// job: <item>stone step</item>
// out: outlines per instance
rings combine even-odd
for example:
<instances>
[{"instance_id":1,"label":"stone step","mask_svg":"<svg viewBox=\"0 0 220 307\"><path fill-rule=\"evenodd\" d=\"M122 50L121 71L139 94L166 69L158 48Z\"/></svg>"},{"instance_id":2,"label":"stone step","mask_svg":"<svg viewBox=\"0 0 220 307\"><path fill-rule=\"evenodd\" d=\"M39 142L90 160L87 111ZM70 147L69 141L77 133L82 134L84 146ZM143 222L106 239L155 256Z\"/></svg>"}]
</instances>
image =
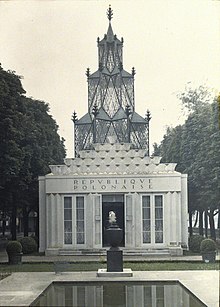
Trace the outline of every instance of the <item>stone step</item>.
<instances>
[{"instance_id":1,"label":"stone step","mask_svg":"<svg viewBox=\"0 0 220 307\"><path fill-rule=\"evenodd\" d=\"M131 256L149 256L161 256L170 255L169 250L167 249L133 249L131 250L125 249L123 252L124 255Z\"/></svg>"},{"instance_id":2,"label":"stone step","mask_svg":"<svg viewBox=\"0 0 220 307\"><path fill-rule=\"evenodd\" d=\"M90 255L95 256L104 255L106 254L106 250L87 250L89 249L81 250L64 249L60 249L59 251L59 255L85 255L89 256Z\"/></svg>"},{"instance_id":3,"label":"stone step","mask_svg":"<svg viewBox=\"0 0 220 307\"><path fill-rule=\"evenodd\" d=\"M124 249L122 248L124 257L125 256L169 256L170 254L169 250L167 249ZM107 249L103 249L97 250L96 249L92 250L84 249L86 250L80 250L64 249L60 249L59 251L59 255L79 256L79 255L94 256L105 256L106 254Z\"/></svg>"}]
</instances>

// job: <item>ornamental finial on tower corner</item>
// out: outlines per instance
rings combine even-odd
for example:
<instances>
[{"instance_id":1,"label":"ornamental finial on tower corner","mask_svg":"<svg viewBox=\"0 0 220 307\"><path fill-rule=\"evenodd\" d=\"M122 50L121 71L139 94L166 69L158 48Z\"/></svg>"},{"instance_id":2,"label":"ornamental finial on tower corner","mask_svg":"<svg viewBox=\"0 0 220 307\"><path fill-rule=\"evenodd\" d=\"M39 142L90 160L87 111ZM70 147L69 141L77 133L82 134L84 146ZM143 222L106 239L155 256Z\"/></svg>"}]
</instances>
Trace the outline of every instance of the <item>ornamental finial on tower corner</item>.
<instances>
[{"instance_id":1,"label":"ornamental finial on tower corner","mask_svg":"<svg viewBox=\"0 0 220 307\"><path fill-rule=\"evenodd\" d=\"M151 114L149 110L148 109L146 115L145 119L149 122L151 119Z\"/></svg>"},{"instance_id":2,"label":"ornamental finial on tower corner","mask_svg":"<svg viewBox=\"0 0 220 307\"><path fill-rule=\"evenodd\" d=\"M113 10L111 9L111 5L109 5L109 9L107 11L107 16L109 20L110 22L113 17Z\"/></svg>"},{"instance_id":3,"label":"ornamental finial on tower corner","mask_svg":"<svg viewBox=\"0 0 220 307\"><path fill-rule=\"evenodd\" d=\"M78 119L77 116L77 112L76 114L75 109L72 116L72 118L71 118L74 123L76 123Z\"/></svg>"}]
</instances>

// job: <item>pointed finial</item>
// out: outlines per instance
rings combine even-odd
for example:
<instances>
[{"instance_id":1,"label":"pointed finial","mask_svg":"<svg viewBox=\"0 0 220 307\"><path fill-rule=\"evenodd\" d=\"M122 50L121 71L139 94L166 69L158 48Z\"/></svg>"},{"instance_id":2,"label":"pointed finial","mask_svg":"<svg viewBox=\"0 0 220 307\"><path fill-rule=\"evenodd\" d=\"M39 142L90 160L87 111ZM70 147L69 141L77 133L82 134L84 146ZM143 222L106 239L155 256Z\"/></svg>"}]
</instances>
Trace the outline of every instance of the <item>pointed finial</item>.
<instances>
[{"instance_id":1,"label":"pointed finial","mask_svg":"<svg viewBox=\"0 0 220 307\"><path fill-rule=\"evenodd\" d=\"M136 73L135 69L136 68L132 67L132 75L134 76Z\"/></svg>"},{"instance_id":2,"label":"pointed finial","mask_svg":"<svg viewBox=\"0 0 220 307\"><path fill-rule=\"evenodd\" d=\"M89 77L90 75L90 69L88 67L86 71L86 76Z\"/></svg>"},{"instance_id":3,"label":"pointed finial","mask_svg":"<svg viewBox=\"0 0 220 307\"><path fill-rule=\"evenodd\" d=\"M110 22L113 17L113 10L111 9L111 5L109 5L109 9L107 11L107 16L109 20Z\"/></svg>"},{"instance_id":4,"label":"pointed finial","mask_svg":"<svg viewBox=\"0 0 220 307\"><path fill-rule=\"evenodd\" d=\"M147 110L146 117L147 121L149 122L151 119L151 114L149 110Z\"/></svg>"},{"instance_id":5,"label":"pointed finial","mask_svg":"<svg viewBox=\"0 0 220 307\"><path fill-rule=\"evenodd\" d=\"M75 111L74 110L72 117L72 121L75 123L78 119L77 120L77 115Z\"/></svg>"},{"instance_id":6,"label":"pointed finial","mask_svg":"<svg viewBox=\"0 0 220 307\"><path fill-rule=\"evenodd\" d=\"M119 70L122 71L123 69L123 63L121 62L119 62Z\"/></svg>"},{"instance_id":7,"label":"pointed finial","mask_svg":"<svg viewBox=\"0 0 220 307\"><path fill-rule=\"evenodd\" d=\"M99 113L98 109L97 104L95 104L92 109L92 113L94 116L95 118Z\"/></svg>"},{"instance_id":8,"label":"pointed finial","mask_svg":"<svg viewBox=\"0 0 220 307\"><path fill-rule=\"evenodd\" d=\"M131 107L127 104L125 108L125 112L128 118L132 113L131 108Z\"/></svg>"}]
</instances>

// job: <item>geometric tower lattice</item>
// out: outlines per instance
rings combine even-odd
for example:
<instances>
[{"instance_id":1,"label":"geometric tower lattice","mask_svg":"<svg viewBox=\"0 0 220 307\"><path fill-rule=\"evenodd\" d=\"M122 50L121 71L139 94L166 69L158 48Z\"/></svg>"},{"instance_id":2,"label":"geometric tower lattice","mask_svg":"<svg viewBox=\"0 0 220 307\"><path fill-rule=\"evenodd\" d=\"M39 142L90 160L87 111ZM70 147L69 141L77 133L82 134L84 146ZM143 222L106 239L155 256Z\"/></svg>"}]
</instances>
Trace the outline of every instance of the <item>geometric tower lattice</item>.
<instances>
[{"instance_id":1,"label":"geometric tower lattice","mask_svg":"<svg viewBox=\"0 0 220 307\"><path fill-rule=\"evenodd\" d=\"M74 123L75 155L77 156L80 150L87 149L92 149L94 143L131 143L132 147L138 149L146 149L149 155L149 129L150 113L148 112L145 119L135 112L134 81L135 70L133 67L131 74L124 70L123 65L123 37L120 41L112 31L111 21L113 14L111 7L109 7L107 14L109 22L108 30L103 39L97 39L98 47L98 70L92 74L88 68L86 73L88 84L88 113L78 120L75 111L72 118Z\"/></svg>"}]
</instances>

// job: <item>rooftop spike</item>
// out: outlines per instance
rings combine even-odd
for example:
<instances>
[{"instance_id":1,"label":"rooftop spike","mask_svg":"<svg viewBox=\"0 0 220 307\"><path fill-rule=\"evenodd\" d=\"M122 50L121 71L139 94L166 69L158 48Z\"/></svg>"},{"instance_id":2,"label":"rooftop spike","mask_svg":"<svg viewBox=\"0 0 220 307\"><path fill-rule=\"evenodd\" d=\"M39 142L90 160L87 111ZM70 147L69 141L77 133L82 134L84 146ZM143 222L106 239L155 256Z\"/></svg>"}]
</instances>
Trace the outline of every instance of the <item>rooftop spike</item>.
<instances>
[{"instance_id":1,"label":"rooftop spike","mask_svg":"<svg viewBox=\"0 0 220 307\"><path fill-rule=\"evenodd\" d=\"M109 23L113 17L113 10L111 9L111 5L109 5L109 9L107 11L107 16L109 20Z\"/></svg>"},{"instance_id":2,"label":"rooftop spike","mask_svg":"<svg viewBox=\"0 0 220 307\"><path fill-rule=\"evenodd\" d=\"M72 116L72 118L71 118L74 123L76 123L78 119L77 118L77 112L76 114L75 109Z\"/></svg>"},{"instance_id":3,"label":"rooftop spike","mask_svg":"<svg viewBox=\"0 0 220 307\"><path fill-rule=\"evenodd\" d=\"M151 114L149 110L148 109L146 115L145 119L149 122L151 119Z\"/></svg>"}]
</instances>

